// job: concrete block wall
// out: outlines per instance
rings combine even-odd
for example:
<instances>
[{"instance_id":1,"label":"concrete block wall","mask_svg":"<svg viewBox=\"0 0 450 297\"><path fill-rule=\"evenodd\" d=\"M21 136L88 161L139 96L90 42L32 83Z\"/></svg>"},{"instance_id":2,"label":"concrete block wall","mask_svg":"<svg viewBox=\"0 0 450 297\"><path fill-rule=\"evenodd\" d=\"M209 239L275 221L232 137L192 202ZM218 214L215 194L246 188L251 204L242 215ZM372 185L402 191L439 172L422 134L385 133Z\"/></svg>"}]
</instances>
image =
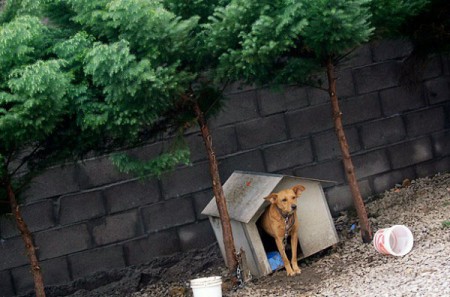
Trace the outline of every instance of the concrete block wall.
<instances>
[{"instance_id":1,"label":"concrete block wall","mask_svg":"<svg viewBox=\"0 0 450 297\"><path fill-rule=\"evenodd\" d=\"M66 283L95 272L142 264L156 257L203 247L215 241L209 222L200 212L213 196L206 154L198 130L192 129L186 138L192 150L192 166L182 167L158 180L141 181L117 171L107 157L90 159L83 162L49 169L35 179L27 194L28 199L23 211L25 219L33 233L47 286ZM405 178L416 178L450 170L450 58L446 56L435 56L424 70L419 84L407 87L402 85L402 60L411 50L410 43L399 41L383 41L360 48L338 68L338 91L346 132L362 193L365 198L388 189ZM210 122L223 183L236 170L268 172L331 180L338 183L325 189L329 205L333 215L353 205L343 168L338 144L333 128L328 93L316 88L306 87L287 87L280 92L249 86L232 85L227 90L228 99L225 110ZM24 294L32 289L33 285L23 244L13 221L8 218L0 218L0 296L12 296ZM134 156L143 157L157 155L168 143L164 141L130 151Z\"/></svg>"}]
</instances>

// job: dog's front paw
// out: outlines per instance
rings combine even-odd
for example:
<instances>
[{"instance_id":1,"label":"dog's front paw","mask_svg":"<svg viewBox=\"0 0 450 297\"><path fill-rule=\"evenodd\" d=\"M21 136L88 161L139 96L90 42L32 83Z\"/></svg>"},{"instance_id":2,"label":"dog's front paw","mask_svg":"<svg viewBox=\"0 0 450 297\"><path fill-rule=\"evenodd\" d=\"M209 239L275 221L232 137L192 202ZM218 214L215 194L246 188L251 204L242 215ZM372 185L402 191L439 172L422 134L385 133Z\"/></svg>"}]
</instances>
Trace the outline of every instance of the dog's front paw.
<instances>
[{"instance_id":1,"label":"dog's front paw","mask_svg":"<svg viewBox=\"0 0 450 297\"><path fill-rule=\"evenodd\" d=\"M301 269L297 267L295 268L294 269L295 274L298 274L296 275L301 274Z\"/></svg>"},{"instance_id":2,"label":"dog's front paw","mask_svg":"<svg viewBox=\"0 0 450 297\"><path fill-rule=\"evenodd\" d=\"M296 274L296 272L292 270L287 270L287 276L295 276Z\"/></svg>"}]
</instances>

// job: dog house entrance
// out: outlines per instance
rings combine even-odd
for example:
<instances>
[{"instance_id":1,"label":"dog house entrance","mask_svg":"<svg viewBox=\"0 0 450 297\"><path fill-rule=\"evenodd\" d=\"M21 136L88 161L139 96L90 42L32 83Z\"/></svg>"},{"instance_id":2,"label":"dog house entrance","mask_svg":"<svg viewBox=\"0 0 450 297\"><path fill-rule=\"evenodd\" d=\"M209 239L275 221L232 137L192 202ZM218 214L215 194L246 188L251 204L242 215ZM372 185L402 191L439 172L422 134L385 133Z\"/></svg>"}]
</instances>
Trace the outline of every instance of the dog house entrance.
<instances>
[{"instance_id":1,"label":"dog house entrance","mask_svg":"<svg viewBox=\"0 0 450 297\"><path fill-rule=\"evenodd\" d=\"M276 244L275 239L264 231L260 224L261 222L261 217L257 220L256 224L258 231L264 250L266 253L270 266L272 270L277 270L283 268L284 266ZM291 237L289 236L286 242L286 248L285 246L286 255L290 261L292 256L291 241ZM300 244L297 244L297 260L304 258L303 255ZM280 265L282 267L274 268Z\"/></svg>"},{"instance_id":2,"label":"dog house entrance","mask_svg":"<svg viewBox=\"0 0 450 297\"><path fill-rule=\"evenodd\" d=\"M232 228L236 251L244 250L250 271L256 277L266 275L272 272L267 257L267 251L277 251L274 239L258 227L259 220L268 204L263 198L274 192L293 187L297 184L302 184L306 189L297 201L297 217L300 226L298 231L299 243L299 257L307 257L333 245L339 241L322 188L321 181L310 179L288 176L270 174L235 171L223 186ZM226 259L220 221L216 203L214 197L201 213L209 217L213 229L224 259Z\"/></svg>"}]
</instances>

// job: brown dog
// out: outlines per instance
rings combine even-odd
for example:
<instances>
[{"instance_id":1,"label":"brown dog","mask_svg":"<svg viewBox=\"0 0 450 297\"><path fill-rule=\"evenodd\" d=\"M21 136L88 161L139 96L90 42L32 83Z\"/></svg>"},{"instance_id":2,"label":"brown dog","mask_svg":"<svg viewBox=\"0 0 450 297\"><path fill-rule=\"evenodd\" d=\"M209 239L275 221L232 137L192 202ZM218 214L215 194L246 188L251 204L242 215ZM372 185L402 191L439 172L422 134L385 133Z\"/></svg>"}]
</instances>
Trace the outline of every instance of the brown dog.
<instances>
[{"instance_id":1,"label":"brown dog","mask_svg":"<svg viewBox=\"0 0 450 297\"><path fill-rule=\"evenodd\" d=\"M297 254L298 236L297 232L299 225L296 213L297 204L296 206L297 199L305 189L305 187L301 185L297 185L292 188L268 195L270 196L264 198L271 203L264 212L262 216L261 224L264 230L270 235L275 238L276 244L284 263L285 268L288 276L291 276L302 273L297 263ZM285 251L286 240L288 236L291 236L292 259L290 264Z\"/></svg>"}]
</instances>

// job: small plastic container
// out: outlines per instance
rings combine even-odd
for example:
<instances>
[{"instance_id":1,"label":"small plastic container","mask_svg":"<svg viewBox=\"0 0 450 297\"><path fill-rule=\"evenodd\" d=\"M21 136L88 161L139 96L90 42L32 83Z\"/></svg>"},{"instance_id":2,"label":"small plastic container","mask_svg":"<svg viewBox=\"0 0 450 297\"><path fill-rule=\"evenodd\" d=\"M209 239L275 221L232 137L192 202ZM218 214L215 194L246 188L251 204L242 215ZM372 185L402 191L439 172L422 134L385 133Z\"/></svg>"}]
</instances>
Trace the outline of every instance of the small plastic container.
<instances>
[{"instance_id":1,"label":"small plastic container","mask_svg":"<svg viewBox=\"0 0 450 297\"><path fill-rule=\"evenodd\" d=\"M414 239L411 231L406 226L402 225L395 225L391 227L378 230L374 235L373 244L377 251L383 254L397 256L403 256L410 252L413 246Z\"/></svg>"},{"instance_id":2,"label":"small plastic container","mask_svg":"<svg viewBox=\"0 0 450 297\"><path fill-rule=\"evenodd\" d=\"M213 276L209 277L194 279L190 281L190 286L193 292L193 297L222 297L222 281L220 276Z\"/></svg>"}]
</instances>

